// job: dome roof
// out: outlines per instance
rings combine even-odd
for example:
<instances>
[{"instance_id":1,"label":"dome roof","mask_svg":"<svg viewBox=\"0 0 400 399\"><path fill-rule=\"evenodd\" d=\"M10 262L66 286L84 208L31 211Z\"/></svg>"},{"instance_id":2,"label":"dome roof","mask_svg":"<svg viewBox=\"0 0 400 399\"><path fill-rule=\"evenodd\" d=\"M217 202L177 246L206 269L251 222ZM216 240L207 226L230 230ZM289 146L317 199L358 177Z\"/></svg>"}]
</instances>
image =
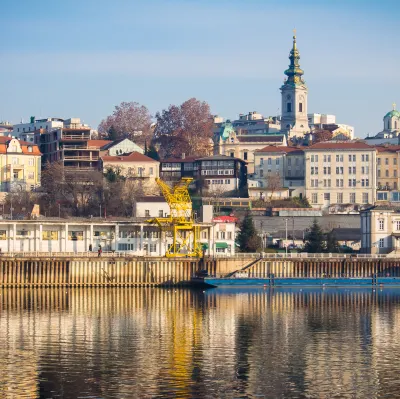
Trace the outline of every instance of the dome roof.
<instances>
[{"instance_id":1,"label":"dome roof","mask_svg":"<svg viewBox=\"0 0 400 399\"><path fill-rule=\"evenodd\" d=\"M388 118L395 117L400 118L400 112L397 110L393 110L389 112L385 115L384 119L385 118L390 117Z\"/></svg>"}]
</instances>

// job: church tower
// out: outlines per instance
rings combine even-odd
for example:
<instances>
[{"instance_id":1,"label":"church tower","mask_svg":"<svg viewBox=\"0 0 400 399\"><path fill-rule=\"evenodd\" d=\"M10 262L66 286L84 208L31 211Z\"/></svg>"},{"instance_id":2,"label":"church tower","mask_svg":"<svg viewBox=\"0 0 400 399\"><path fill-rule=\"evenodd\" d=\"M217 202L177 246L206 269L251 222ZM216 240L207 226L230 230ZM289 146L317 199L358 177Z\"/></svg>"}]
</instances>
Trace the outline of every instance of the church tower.
<instances>
[{"instance_id":1,"label":"church tower","mask_svg":"<svg viewBox=\"0 0 400 399\"><path fill-rule=\"evenodd\" d=\"M296 43L296 36L294 33L293 40L293 46L289 56L290 61L289 68L284 72L287 77L280 89L282 101L281 108L282 112L281 125L281 131L285 133L288 137L295 137L293 136L303 137L305 133L310 131L308 123L307 110L307 87L302 76L304 72L300 67L299 61L300 55Z\"/></svg>"}]
</instances>

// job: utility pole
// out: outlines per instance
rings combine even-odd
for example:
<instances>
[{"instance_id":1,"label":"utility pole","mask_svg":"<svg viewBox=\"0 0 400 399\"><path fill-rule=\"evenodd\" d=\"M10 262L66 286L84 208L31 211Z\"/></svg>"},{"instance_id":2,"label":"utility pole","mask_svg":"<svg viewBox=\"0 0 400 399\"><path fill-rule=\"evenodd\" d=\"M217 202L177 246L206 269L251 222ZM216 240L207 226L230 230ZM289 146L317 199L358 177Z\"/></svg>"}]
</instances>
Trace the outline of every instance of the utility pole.
<instances>
[{"instance_id":1,"label":"utility pole","mask_svg":"<svg viewBox=\"0 0 400 399\"><path fill-rule=\"evenodd\" d=\"M288 253L287 243L288 235L288 218L285 218L285 250L287 256Z\"/></svg>"}]
</instances>

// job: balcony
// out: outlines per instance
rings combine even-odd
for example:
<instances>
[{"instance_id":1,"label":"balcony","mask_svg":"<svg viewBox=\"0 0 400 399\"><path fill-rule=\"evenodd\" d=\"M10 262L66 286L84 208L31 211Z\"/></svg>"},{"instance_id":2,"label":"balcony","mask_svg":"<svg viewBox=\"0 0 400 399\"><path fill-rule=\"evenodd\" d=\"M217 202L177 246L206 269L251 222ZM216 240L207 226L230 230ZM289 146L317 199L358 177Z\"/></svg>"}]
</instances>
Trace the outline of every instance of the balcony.
<instances>
[{"instance_id":1,"label":"balcony","mask_svg":"<svg viewBox=\"0 0 400 399\"><path fill-rule=\"evenodd\" d=\"M62 134L61 139L62 140L78 141L85 140L85 141L90 140L90 136L91 135L82 133L83 134Z\"/></svg>"},{"instance_id":2,"label":"balcony","mask_svg":"<svg viewBox=\"0 0 400 399\"><path fill-rule=\"evenodd\" d=\"M67 150L96 150L98 151L99 149L100 148L92 146L78 145L74 145L66 144L60 149Z\"/></svg>"},{"instance_id":3,"label":"balcony","mask_svg":"<svg viewBox=\"0 0 400 399\"><path fill-rule=\"evenodd\" d=\"M91 156L73 155L64 155L63 160L66 161L70 160L83 161L98 161L99 159L99 157L98 156L94 156L90 157Z\"/></svg>"}]
</instances>

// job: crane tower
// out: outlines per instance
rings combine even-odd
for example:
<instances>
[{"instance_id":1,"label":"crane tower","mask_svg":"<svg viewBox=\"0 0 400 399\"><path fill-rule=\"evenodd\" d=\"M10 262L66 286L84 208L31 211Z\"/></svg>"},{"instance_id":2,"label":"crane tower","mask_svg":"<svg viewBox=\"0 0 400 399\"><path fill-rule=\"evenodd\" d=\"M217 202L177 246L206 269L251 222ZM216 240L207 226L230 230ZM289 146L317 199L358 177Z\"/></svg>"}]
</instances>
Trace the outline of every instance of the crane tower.
<instances>
[{"instance_id":1,"label":"crane tower","mask_svg":"<svg viewBox=\"0 0 400 399\"><path fill-rule=\"evenodd\" d=\"M164 254L168 257L200 257L202 254L202 248L199 241L200 235L200 227L195 225L192 210L192 202L188 191L188 187L193 179L191 178L181 178L172 188L160 179L156 177L156 181L163 195L170 208L170 215L166 217L156 218L147 220L147 223L159 225L161 232L172 235L173 241Z\"/></svg>"}]
</instances>

